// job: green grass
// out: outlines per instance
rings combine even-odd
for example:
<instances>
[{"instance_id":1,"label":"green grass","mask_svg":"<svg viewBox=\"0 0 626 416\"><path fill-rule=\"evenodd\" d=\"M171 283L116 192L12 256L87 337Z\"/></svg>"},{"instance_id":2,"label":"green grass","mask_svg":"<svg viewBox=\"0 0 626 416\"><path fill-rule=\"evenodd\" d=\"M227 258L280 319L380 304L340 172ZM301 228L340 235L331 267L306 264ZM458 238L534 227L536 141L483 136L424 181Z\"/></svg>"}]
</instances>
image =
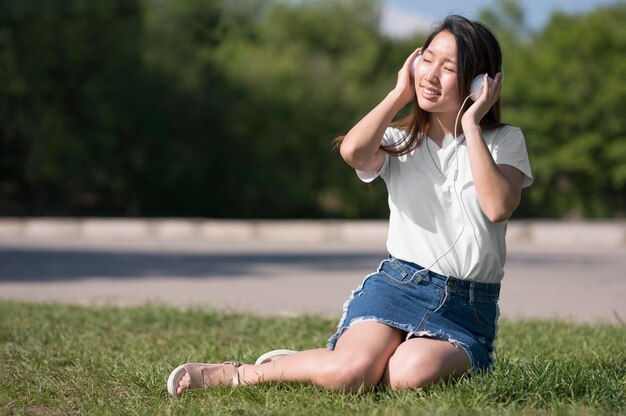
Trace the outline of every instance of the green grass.
<instances>
[{"instance_id":1,"label":"green grass","mask_svg":"<svg viewBox=\"0 0 626 416\"><path fill-rule=\"evenodd\" d=\"M600 325L589 326L550 321L501 322L498 344L498 365L487 375L477 374L452 382L439 384L428 391L402 391L397 393L384 389L356 394L331 393L311 386L280 384L270 386L194 391L180 399L170 398L164 385L168 374L175 366L188 361L220 362L231 358L251 362L261 353L278 347L300 349L324 346L336 325L336 321L310 316L291 318L263 318L196 309L183 311L155 305L134 308L90 307L33 304L3 301L0 305L0 413L41 415L70 414L160 415L165 414L251 414L292 415L296 414L413 415L459 414L486 415L518 414L533 415L624 414L626 410L626 329L621 326Z\"/></svg>"}]
</instances>

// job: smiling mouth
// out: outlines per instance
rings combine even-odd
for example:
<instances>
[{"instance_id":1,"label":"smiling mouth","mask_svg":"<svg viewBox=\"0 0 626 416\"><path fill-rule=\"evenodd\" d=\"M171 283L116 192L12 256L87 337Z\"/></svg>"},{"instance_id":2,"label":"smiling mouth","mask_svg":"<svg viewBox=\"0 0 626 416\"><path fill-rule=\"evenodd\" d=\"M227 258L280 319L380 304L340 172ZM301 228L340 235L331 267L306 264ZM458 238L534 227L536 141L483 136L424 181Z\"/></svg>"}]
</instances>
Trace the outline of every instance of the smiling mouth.
<instances>
[{"instance_id":1,"label":"smiling mouth","mask_svg":"<svg viewBox=\"0 0 626 416\"><path fill-rule=\"evenodd\" d=\"M440 96L441 94L441 93L437 91L426 87L422 87L423 92L428 95Z\"/></svg>"}]
</instances>

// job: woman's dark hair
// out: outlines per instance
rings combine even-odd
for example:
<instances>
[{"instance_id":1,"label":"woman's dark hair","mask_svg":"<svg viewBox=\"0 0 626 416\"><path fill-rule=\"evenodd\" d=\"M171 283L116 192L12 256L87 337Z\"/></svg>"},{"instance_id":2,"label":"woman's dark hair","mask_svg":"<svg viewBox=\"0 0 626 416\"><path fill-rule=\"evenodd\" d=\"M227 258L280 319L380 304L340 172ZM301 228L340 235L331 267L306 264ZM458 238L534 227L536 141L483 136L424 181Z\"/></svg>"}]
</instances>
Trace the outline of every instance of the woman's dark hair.
<instances>
[{"instance_id":1,"label":"woman's dark hair","mask_svg":"<svg viewBox=\"0 0 626 416\"><path fill-rule=\"evenodd\" d=\"M502 54L498 41L491 31L483 24L457 15L450 15L430 34L423 46L423 50L427 49L430 44L437 34L446 31L454 36L457 48L457 69L459 96L463 99L469 95L472 81L476 75L487 73L493 79L496 73L501 71L502 65ZM413 106L413 110L408 116L391 124L391 125L407 132L403 141L392 146L382 146L383 150L391 154L398 155L407 154L419 146L424 139L430 126L431 114L421 109L415 99ZM490 129L501 126L500 117L500 100L499 98L480 122L481 129ZM340 137L335 140L335 144L339 145L344 137ZM473 103L469 102L465 106L464 111Z\"/></svg>"}]
</instances>

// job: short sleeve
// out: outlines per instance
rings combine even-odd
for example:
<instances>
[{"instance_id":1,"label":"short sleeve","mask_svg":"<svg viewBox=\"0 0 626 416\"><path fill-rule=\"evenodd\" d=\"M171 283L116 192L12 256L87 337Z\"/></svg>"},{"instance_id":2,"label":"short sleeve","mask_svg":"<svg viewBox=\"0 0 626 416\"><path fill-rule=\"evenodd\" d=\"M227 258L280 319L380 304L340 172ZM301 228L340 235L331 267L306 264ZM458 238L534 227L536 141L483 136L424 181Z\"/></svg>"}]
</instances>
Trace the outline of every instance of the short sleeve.
<instances>
[{"instance_id":1,"label":"short sleeve","mask_svg":"<svg viewBox=\"0 0 626 416\"><path fill-rule=\"evenodd\" d=\"M379 171L377 172L367 172L356 169L357 176L364 182L369 183L375 179L380 176L385 176L385 175L389 168L389 161L390 157L389 154L385 154L385 159ZM389 146L399 142L404 139L405 134L406 133L394 127L388 127L385 131L381 143L381 145Z\"/></svg>"},{"instance_id":2,"label":"short sleeve","mask_svg":"<svg viewBox=\"0 0 626 416\"><path fill-rule=\"evenodd\" d=\"M518 127L510 126L506 126L503 131L494 144L495 145L492 152L493 157L496 164L504 164L512 166L521 171L524 175L522 186L524 188L530 186L534 180L532 176L529 159L524 137L522 132Z\"/></svg>"}]
</instances>

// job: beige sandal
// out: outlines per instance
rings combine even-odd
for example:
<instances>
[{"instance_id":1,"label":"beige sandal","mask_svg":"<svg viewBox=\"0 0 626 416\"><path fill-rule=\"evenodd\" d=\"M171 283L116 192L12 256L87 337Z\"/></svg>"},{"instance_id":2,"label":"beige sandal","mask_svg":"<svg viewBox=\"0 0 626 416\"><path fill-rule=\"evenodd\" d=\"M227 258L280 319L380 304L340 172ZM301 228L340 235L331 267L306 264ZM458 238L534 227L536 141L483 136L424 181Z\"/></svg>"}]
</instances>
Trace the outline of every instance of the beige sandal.
<instances>
[{"instance_id":1,"label":"beige sandal","mask_svg":"<svg viewBox=\"0 0 626 416\"><path fill-rule=\"evenodd\" d=\"M168 378L167 385L169 393L174 396L178 396L177 391L180 380L188 373L190 377L190 384L188 389L198 389L219 386L230 386L234 387L240 385L239 373L238 368L243 364L239 362L225 362L221 364L187 363L179 366L171 372ZM226 369L228 365L232 366L232 375L229 383L226 377L215 384L205 383L204 370L213 369L219 367ZM227 373L224 370L224 375Z\"/></svg>"}]
</instances>

